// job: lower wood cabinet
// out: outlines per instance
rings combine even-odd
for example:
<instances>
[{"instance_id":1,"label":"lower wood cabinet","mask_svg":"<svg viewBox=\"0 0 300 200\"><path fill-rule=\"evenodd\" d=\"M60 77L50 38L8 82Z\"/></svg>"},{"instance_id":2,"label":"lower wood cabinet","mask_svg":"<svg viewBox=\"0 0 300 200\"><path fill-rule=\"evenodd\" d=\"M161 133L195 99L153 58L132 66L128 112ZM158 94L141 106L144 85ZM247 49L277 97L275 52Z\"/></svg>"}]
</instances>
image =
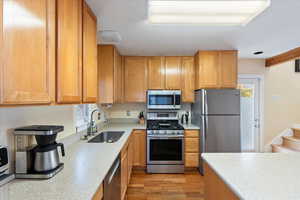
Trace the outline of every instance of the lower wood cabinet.
<instances>
[{"instance_id":1,"label":"lower wood cabinet","mask_svg":"<svg viewBox=\"0 0 300 200\"><path fill-rule=\"evenodd\" d=\"M200 146L199 135L199 130L185 130L185 167L198 167L199 165L199 150Z\"/></svg>"},{"instance_id":2,"label":"lower wood cabinet","mask_svg":"<svg viewBox=\"0 0 300 200\"><path fill-rule=\"evenodd\" d=\"M121 199L123 200L125 198L126 194L126 192L128 184L128 146L125 151L121 157Z\"/></svg>"},{"instance_id":3,"label":"lower wood cabinet","mask_svg":"<svg viewBox=\"0 0 300 200\"><path fill-rule=\"evenodd\" d=\"M103 190L103 184L101 184L96 192L93 197L92 200L102 200L103 198L103 193L104 195Z\"/></svg>"},{"instance_id":4,"label":"lower wood cabinet","mask_svg":"<svg viewBox=\"0 0 300 200\"><path fill-rule=\"evenodd\" d=\"M142 168L146 167L146 131L144 130L134 130L133 135L133 147L134 151L133 164L134 167L142 167Z\"/></svg>"},{"instance_id":5,"label":"lower wood cabinet","mask_svg":"<svg viewBox=\"0 0 300 200\"><path fill-rule=\"evenodd\" d=\"M205 195L204 199L207 200L215 200L219 199L226 200L238 200L241 198L238 198L236 194L231 191L231 190L223 181L214 171L214 170L210 168L208 164L205 163L204 166L205 173L204 175Z\"/></svg>"},{"instance_id":6,"label":"lower wood cabinet","mask_svg":"<svg viewBox=\"0 0 300 200\"><path fill-rule=\"evenodd\" d=\"M133 135L131 135L128 140L126 144L124 146L121 152L121 198L122 200L126 199L126 196L127 188L129 184L131 176L133 163L133 156L134 152L133 145Z\"/></svg>"}]
</instances>

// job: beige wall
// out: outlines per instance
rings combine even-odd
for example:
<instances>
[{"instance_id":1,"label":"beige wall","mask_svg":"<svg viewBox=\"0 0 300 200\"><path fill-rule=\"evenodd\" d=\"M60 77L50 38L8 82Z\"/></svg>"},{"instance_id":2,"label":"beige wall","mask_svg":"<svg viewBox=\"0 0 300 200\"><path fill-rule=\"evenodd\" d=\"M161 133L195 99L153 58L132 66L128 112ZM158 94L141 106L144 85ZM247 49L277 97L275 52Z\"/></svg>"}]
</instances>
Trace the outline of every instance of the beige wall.
<instances>
[{"instance_id":1,"label":"beige wall","mask_svg":"<svg viewBox=\"0 0 300 200\"><path fill-rule=\"evenodd\" d=\"M286 129L291 127L295 124L300 124L300 114L299 110L300 106L300 73L294 73L294 61L290 61L285 63L274 66L270 68L266 68L265 77L265 115L265 144L269 142L276 136Z\"/></svg>"},{"instance_id":2,"label":"beige wall","mask_svg":"<svg viewBox=\"0 0 300 200\"><path fill-rule=\"evenodd\" d=\"M265 72L265 60L263 59L239 59L238 64L238 74L254 74L263 75Z\"/></svg>"},{"instance_id":3,"label":"beige wall","mask_svg":"<svg viewBox=\"0 0 300 200\"><path fill-rule=\"evenodd\" d=\"M11 130L17 127L22 126L38 124L42 124L49 125L49 124L56 125L63 125L65 129L60 135L59 133L59 138L65 137L75 132L73 106L26 106L24 107L4 108L0 108L0 144L9 144L12 139L13 139Z\"/></svg>"}]
</instances>

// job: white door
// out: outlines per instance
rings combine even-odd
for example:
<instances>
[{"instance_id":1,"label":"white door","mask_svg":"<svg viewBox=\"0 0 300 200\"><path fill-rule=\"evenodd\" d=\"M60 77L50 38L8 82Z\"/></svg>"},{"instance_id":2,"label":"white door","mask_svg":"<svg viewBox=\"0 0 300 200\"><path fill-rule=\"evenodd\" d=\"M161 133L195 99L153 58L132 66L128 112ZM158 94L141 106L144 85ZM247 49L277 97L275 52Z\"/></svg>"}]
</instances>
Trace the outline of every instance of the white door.
<instances>
[{"instance_id":1,"label":"white door","mask_svg":"<svg viewBox=\"0 0 300 200\"><path fill-rule=\"evenodd\" d=\"M238 86L241 91L241 138L242 152L259 152L260 150L260 106L260 78L247 78L239 77L239 86Z\"/></svg>"}]
</instances>

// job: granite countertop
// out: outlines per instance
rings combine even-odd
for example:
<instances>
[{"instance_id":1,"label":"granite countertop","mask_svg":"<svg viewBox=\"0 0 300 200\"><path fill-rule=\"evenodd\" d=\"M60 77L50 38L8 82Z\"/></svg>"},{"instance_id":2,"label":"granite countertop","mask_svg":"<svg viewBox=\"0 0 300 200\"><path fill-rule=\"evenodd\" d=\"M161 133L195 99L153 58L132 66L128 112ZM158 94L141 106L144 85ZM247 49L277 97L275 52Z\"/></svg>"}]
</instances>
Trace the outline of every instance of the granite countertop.
<instances>
[{"instance_id":1,"label":"granite countertop","mask_svg":"<svg viewBox=\"0 0 300 200\"><path fill-rule=\"evenodd\" d=\"M205 153L202 156L209 165L232 190L237 195L244 200L300 200L299 184L300 176L299 172L300 166L300 153L231 153L227 154Z\"/></svg>"},{"instance_id":2,"label":"granite countertop","mask_svg":"<svg viewBox=\"0 0 300 200\"><path fill-rule=\"evenodd\" d=\"M63 200L67 199L78 200L86 200L91 199L97 190L99 185L103 181L113 162L117 157L131 133L135 129L146 129L146 125L132 124L109 124L100 131L125 131L125 133L118 142L112 144L104 143L87 143L87 141L79 141L71 145L66 148L66 156L60 159L65 164L64 169L51 179L45 180L25 180L17 179L6 185L8 194L8 200L15 200L19 199L26 200Z\"/></svg>"}]
</instances>

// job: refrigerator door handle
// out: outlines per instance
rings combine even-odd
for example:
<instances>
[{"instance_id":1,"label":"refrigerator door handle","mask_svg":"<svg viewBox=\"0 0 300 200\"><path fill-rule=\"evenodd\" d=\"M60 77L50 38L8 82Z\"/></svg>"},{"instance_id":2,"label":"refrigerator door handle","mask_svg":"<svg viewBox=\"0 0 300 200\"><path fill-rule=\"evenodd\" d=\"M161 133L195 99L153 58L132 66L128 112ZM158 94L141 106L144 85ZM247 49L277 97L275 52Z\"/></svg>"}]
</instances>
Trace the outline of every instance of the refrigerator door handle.
<instances>
[{"instance_id":1,"label":"refrigerator door handle","mask_svg":"<svg viewBox=\"0 0 300 200\"><path fill-rule=\"evenodd\" d=\"M207 91L203 89L202 92L202 113L200 114L205 115L209 114L208 113L208 109L207 98Z\"/></svg>"},{"instance_id":2,"label":"refrigerator door handle","mask_svg":"<svg viewBox=\"0 0 300 200\"><path fill-rule=\"evenodd\" d=\"M200 148L201 153L205 152L206 147L205 147L207 136L207 124L208 126L207 121L207 116L202 116L202 125L203 129L201 130L202 132L202 137L200 142L202 143L201 146L201 150Z\"/></svg>"}]
</instances>

